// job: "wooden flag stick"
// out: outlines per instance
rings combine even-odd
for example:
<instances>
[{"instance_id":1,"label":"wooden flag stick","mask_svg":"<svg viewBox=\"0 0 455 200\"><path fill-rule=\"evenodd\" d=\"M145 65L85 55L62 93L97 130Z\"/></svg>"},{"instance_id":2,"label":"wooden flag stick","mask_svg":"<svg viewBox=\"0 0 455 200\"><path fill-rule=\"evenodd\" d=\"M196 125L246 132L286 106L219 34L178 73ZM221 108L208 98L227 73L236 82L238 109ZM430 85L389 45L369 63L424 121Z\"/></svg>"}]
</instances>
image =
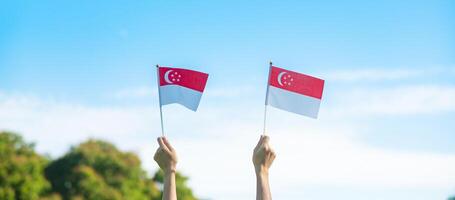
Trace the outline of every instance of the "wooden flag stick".
<instances>
[{"instance_id":1,"label":"wooden flag stick","mask_svg":"<svg viewBox=\"0 0 455 200\"><path fill-rule=\"evenodd\" d=\"M266 94L264 108L264 113L263 130L263 135L266 135L266 128L267 114L267 110L268 96L270 80L271 75L272 61L270 61L269 66L269 72L268 79L266 87Z\"/></svg>"},{"instance_id":2,"label":"wooden flag stick","mask_svg":"<svg viewBox=\"0 0 455 200\"><path fill-rule=\"evenodd\" d=\"M160 67L157 63L156 67L157 71L157 82L159 97L159 105L160 113L161 129L162 134L163 138L165 136L164 131L163 119L162 110L161 98L160 87L160 82L159 69Z\"/></svg>"}]
</instances>

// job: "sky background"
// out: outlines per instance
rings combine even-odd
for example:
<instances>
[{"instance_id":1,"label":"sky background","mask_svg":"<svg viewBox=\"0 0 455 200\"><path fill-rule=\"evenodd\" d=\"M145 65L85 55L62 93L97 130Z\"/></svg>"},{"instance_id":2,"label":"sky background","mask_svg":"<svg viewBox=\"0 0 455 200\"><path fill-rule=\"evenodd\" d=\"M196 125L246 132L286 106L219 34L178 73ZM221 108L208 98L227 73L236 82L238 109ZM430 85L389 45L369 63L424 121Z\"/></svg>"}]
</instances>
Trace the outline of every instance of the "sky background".
<instances>
[{"instance_id":1,"label":"sky background","mask_svg":"<svg viewBox=\"0 0 455 200\"><path fill-rule=\"evenodd\" d=\"M29 141L36 142L38 151L56 158L66 152L71 146L90 138L105 139L126 150L138 153L143 161L143 166L151 173L158 168L152 158L157 146L155 140L160 134L155 65L189 68L209 73L210 77L198 111L192 112L178 105L164 106L165 131L181 157L178 168L191 178L190 185L199 197L220 200L240 200L255 199L255 181L251 153L261 133L268 62L272 60L276 66L316 76L327 80L319 117L315 120L272 108L269 110L267 130L278 156L270 172L274 199L324 200L329 199L354 200L439 200L455 194L455 17L455 2L450 0L418 1L320 1L311 3L299 1L89 1L3 1L0 7L0 129L19 132Z\"/></svg>"}]
</instances>

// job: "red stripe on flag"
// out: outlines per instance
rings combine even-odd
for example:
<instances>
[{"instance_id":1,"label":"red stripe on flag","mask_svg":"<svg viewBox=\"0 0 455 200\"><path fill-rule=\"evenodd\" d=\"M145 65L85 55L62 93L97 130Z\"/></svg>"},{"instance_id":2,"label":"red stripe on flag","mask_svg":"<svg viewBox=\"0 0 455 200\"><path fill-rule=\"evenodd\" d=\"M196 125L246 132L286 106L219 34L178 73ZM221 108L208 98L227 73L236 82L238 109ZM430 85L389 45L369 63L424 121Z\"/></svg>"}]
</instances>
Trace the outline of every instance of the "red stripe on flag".
<instances>
[{"instance_id":1,"label":"red stripe on flag","mask_svg":"<svg viewBox=\"0 0 455 200\"><path fill-rule=\"evenodd\" d=\"M185 87L201 92L203 92L208 78L208 74L196 71L185 69L177 68L163 67L159 67L159 70L160 86L171 85L177 85Z\"/></svg>"},{"instance_id":2,"label":"red stripe on flag","mask_svg":"<svg viewBox=\"0 0 455 200\"><path fill-rule=\"evenodd\" d=\"M300 94L313 97L318 99L322 98L323 89L324 85L324 80L303 74L272 66L270 74L270 79L269 85L286 90L294 92Z\"/></svg>"}]
</instances>

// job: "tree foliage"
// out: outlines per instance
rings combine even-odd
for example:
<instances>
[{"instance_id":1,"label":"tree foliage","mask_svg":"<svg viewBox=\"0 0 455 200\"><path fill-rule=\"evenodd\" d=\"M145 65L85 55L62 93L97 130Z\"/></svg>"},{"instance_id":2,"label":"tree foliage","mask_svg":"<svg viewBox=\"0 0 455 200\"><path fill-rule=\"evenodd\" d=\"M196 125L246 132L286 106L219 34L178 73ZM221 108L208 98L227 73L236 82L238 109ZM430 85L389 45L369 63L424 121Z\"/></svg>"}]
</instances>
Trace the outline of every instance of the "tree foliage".
<instances>
[{"instance_id":1,"label":"tree foliage","mask_svg":"<svg viewBox=\"0 0 455 200\"><path fill-rule=\"evenodd\" d=\"M34 150L34 145L26 143L19 135L8 132L0 132L0 199L5 200L12 200L16 199L21 200L28 200L43 199L50 191L50 184L44 177L43 173L48 161L43 157L37 154ZM52 198L57 198L59 197L53 196Z\"/></svg>"},{"instance_id":2,"label":"tree foliage","mask_svg":"<svg viewBox=\"0 0 455 200\"><path fill-rule=\"evenodd\" d=\"M54 190L61 194L64 199L94 199L105 200L127 199L136 200L159 199L160 193L156 185L152 180L147 178L146 174L141 168L139 159L136 155L119 151L116 147L109 143L103 141L93 140L89 140L70 150L67 154L53 162L49 166L46 170L46 176L50 181Z\"/></svg>"},{"instance_id":3,"label":"tree foliage","mask_svg":"<svg viewBox=\"0 0 455 200\"><path fill-rule=\"evenodd\" d=\"M0 200L86 200L157 200L161 199L162 192L158 189L158 185L162 185L163 179L163 171L156 172L153 178L149 178L146 173L141 167L140 159L135 154L118 150L113 144L98 140L89 140L73 148L59 159L52 161L34 152L34 145L26 143L19 135L8 132L0 132ZM191 190L186 184L188 178L177 172L176 179L178 200L196 200Z\"/></svg>"}]
</instances>

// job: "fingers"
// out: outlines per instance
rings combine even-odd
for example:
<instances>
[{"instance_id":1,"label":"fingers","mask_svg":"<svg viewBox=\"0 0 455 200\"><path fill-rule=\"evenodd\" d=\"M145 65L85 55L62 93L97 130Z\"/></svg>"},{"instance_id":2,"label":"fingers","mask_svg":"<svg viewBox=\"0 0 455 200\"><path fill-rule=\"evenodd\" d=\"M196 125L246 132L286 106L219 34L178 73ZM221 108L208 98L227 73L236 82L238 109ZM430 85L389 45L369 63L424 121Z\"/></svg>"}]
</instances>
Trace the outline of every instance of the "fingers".
<instances>
[{"instance_id":1,"label":"fingers","mask_svg":"<svg viewBox=\"0 0 455 200\"><path fill-rule=\"evenodd\" d=\"M171 145L166 137L162 137L164 142L164 143L170 151L174 151L174 149Z\"/></svg>"},{"instance_id":2,"label":"fingers","mask_svg":"<svg viewBox=\"0 0 455 200\"><path fill-rule=\"evenodd\" d=\"M269 143L270 138L268 136L264 135L263 138L263 142L262 140L263 145L268 145Z\"/></svg>"},{"instance_id":3,"label":"fingers","mask_svg":"<svg viewBox=\"0 0 455 200\"><path fill-rule=\"evenodd\" d=\"M158 137L157 140L159 145L161 149L165 150L166 152L170 152L169 148L168 148L163 139L165 137Z\"/></svg>"},{"instance_id":4,"label":"fingers","mask_svg":"<svg viewBox=\"0 0 455 200\"><path fill-rule=\"evenodd\" d=\"M276 156L276 154L274 150L273 149L269 149L267 152L267 155L272 158L275 158Z\"/></svg>"},{"instance_id":5,"label":"fingers","mask_svg":"<svg viewBox=\"0 0 455 200\"><path fill-rule=\"evenodd\" d=\"M265 145L263 144L268 144L269 140L269 137L265 135L262 135L261 134L260 139L258 143L255 148L257 149L258 148L261 146Z\"/></svg>"},{"instance_id":6,"label":"fingers","mask_svg":"<svg viewBox=\"0 0 455 200\"><path fill-rule=\"evenodd\" d=\"M262 136L261 134L260 139L257 144L255 148L256 149L260 147L262 143L263 138L263 134Z\"/></svg>"},{"instance_id":7,"label":"fingers","mask_svg":"<svg viewBox=\"0 0 455 200\"><path fill-rule=\"evenodd\" d=\"M269 152L269 155L270 163L273 163L274 159L275 161L276 156L275 152L273 150Z\"/></svg>"},{"instance_id":8,"label":"fingers","mask_svg":"<svg viewBox=\"0 0 455 200\"><path fill-rule=\"evenodd\" d=\"M165 146L165 145L161 137L158 137L157 139L158 145L159 143L160 148L164 148Z\"/></svg>"},{"instance_id":9,"label":"fingers","mask_svg":"<svg viewBox=\"0 0 455 200\"><path fill-rule=\"evenodd\" d=\"M265 155L269 157L272 157L270 156L275 155L275 151L274 150L270 145L266 144L265 146L264 144L263 150Z\"/></svg>"},{"instance_id":10,"label":"fingers","mask_svg":"<svg viewBox=\"0 0 455 200\"><path fill-rule=\"evenodd\" d=\"M157 160L158 158L159 153L161 150L161 148L158 148L155 153L154 155L154 159L155 161L159 161Z\"/></svg>"}]
</instances>

